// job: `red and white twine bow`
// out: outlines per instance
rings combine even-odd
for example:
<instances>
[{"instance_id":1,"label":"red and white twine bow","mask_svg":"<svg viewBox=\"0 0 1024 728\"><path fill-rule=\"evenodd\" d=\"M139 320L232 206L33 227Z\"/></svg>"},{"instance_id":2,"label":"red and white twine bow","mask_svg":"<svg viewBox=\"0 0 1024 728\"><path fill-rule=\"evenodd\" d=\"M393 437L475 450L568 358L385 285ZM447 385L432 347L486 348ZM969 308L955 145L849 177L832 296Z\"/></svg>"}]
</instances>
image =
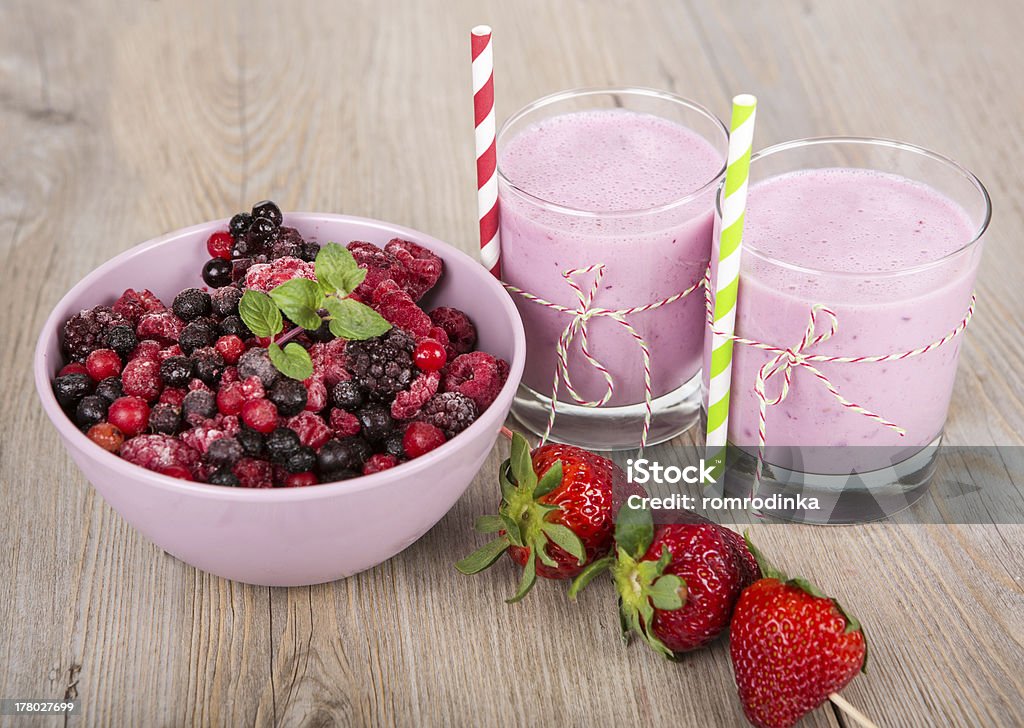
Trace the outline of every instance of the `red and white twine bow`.
<instances>
[{"instance_id":1,"label":"red and white twine bow","mask_svg":"<svg viewBox=\"0 0 1024 728\"><path fill-rule=\"evenodd\" d=\"M833 337L838 332L839 322L835 311L822 304L812 304L806 330L800 341L792 347L781 348L714 329L712 301L710 291L709 278L705 276L705 296L708 324L714 334L731 338L736 343L766 351L775 355L760 367L754 383L754 390L758 400L758 451L754 482L755 492L762 478L767 437L767 408L783 403L789 393L794 370L798 368L808 372L819 380L842 407L871 419L903 436L907 433L903 428L880 415L843 397L827 376L814 364L825 363L877 363L902 360L922 355L949 343L965 330L974 313L976 296L972 294L969 306L962 320L945 336L926 345L907 351L883 355L849 357L807 353L808 349ZM767 395L768 382L779 375L783 376L779 392L774 398ZM826 316L830 324L823 333L816 332L820 316Z\"/></svg>"},{"instance_id":2,"label":"red and white twine bow","mask_svg":"<svg viewBox=\"0 0 1024 728\"><path fill-rule=\"evenodd\" d=\"M591 352L587 325L592 318L609 318L623 327L637 343L641 351L644 380L644 394L645 412L640 444L641 452L646 445L652 417L651 355L648 343L626 319L629 315L653 310L681 300L705 283L701 279L687 289L662 300L638 306L614 310L593 305L606 271L605 264L595 264L588 267L563 271L562 276L578 298L578 306L574 308L550 302L513 285L504 283L506 290L521 296L525 299L571 317L559 338L556 351L557 360L553 380L550 409L542 443L547 441L554 425L559 388L563 383L572 400L582 407L601 407L608 403L615 391L615 380L611 373ZM579 394L572 383L568 362L568 350L578 334L580 338L580 350L590 366L601 373L606 385L604 396L595 400L587 400ZM586 291L573 277L594 272L593 282Z\"/></svg>"}]
</instances>

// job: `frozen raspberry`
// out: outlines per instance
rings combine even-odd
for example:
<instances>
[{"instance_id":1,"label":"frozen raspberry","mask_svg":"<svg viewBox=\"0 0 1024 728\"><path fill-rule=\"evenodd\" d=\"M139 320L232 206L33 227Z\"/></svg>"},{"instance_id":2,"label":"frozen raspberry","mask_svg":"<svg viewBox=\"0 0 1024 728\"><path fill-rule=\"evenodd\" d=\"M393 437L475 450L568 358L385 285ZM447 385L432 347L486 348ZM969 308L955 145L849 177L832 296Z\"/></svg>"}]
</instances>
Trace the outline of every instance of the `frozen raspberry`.
<instances>
[{"instance_id":1,"label":"frozen raspberry","mask_svg":"<svg viewBox=\"0 0 1024 728\"><path fill-rule=\"evenodd\" d=\"M510 364L506 360L498 358L497 360L497 366L498 376L503 384L507 381L510 370Z\"/></svg>"},{"instance_id":2,"label":"frozen raspberry","mask_svg":"<svg viewBox=\"0 0 1024 728\"><path fill-rule=\"evenodd\" d=\"M272 488L273 476L271 464L267 461L247 457L243 457L233 466L232 471L242 487L257 488Z\"/></svg>"},{"instance_id":3,"label":"frozen raspberry","mask_svg":"<svg viewBox=\"0 0 1024 728\"><path fill-rule=\"evenodd\" d=\"M439 307L430 312L430 317L433 323L444 330L448 336L450 349L456 354L463 354L472 351L475 347L477 339L477 330L465 313L458 309L447 307Z\"/></svg>"},{"instance_id":4,"label":"frozen raspberry","mask_svg":"<svg viewBox=\"0 0 1024 728\"><path fill-rule=\"evenodd\" d=\"M73 361L63 366L59 371L57 376L60 377L70 374L79 374L88 375L88 370L85 364L81 362Z\"/></svg>"},{"instance_id":5,"label":"frozen raspberry","mask_svg":"<svg viewBox=\"0 0 1024 728\"><path fill-rule=\"evenodd\" d=\"M390 469L394 467L398 464L398 460L393 455L381 453L378 453L371 456L366 462L363 467L363 474L368 475Z\"/></svg>"},{"instance_id":6,"label":"frozen raspberry","mask_svg":"<svg viewBox=\"0 0 1024 728\"><path fill-rule=\"evenodd\" d=\"M241 412L242 406L245 401L242 384L238 382L233 382L222 385L216 394L217 409L221 414L230 415L237 415Z\"/></svg>"},{"instance_id":7,"label":"frozen raspberry","mask_svg":"<svg viewBox=\"0 0 1024 728\"><path fill-rule=\"evenodd\" d=\"M424 405L437 393L441 377L439 371L423 372L413 382L409 389L398 393L391 407L391 414L395 419L402 420L410 419L416 416Z\"/></svg>"},{"instance_id":8,"label":"frozen raspberry","mask_svg":"<svg viewBox=\"0 0 1024 728\"><path fill-rule=\"evenodd\" d=\"M165 311L166 307L157 296L147 289L140 291L127 288L111 309L128 321L134 328L145 314Z\"/></svg>"},{"instance_id":9,"label":"frozen raspberry","mask_svg":"<svg viewBox=\"0 0 1024 728\"><path fill-rule=\"evenodd\" d=\"M63 347L69 358L83 362L90 353L96 349L105 348L108 331L115 326L125 325L125 319L110 308L105 306L98 306L91 309L83 310L69 319L65 324L63 330Z\"/></svg>"},{"instance_id":10,"label":"frozen raspberry","mask_svg":"<svg viewBox=\"0 0 1024 728\"><path fill-rule=\"evenodd\" d=\"M413 370L412 353L415 345L413 339L399 328L393 328L381 336L363 341L350 341L346 347L347 367L353 378L367 393L373 399L383 402L390 402L397 393L407 388L411 382Z\"/></svg>"},{"instance_id":11,"label":"frozen raspberry","mask_svg":"<svg viewBox=\"0 0 1024 728\"><path fill-rule=\"evenodd\" d=\"M313 472L288 473L283 481L283 487L303 487L317 484L319 482Z\"/></svg>"},{"instance_id":12,"label":"frozen raspberry","mask_svg":"<svg viewBox=\"0 0 1024 728\"><path fill-rule=\"evenodd\" d=\"M176 433L180 429L181 423L181 408L167 403L158 403L151 409L148 421L148 426L151 431L156 433L172 435Z\"/></svg>"},{"instance_id":13,"label":"frozen raspberry","mask_svg":"<svg viewBox=\"0 0 1024 728\"><path fill-rule=\"evenodd\" d=\"M214 418L201 421L179 435L180 439L201 454L205 454L209 449L212 443L222 438L230 437L230 433Z\"/></svg>"},{"instance_id":14,"label":"frozen raspberry","mask_svg":"<svg viewBox=\"0 0 1024 728\"><path fill-rule=\"evenodd\" d=\"M265 388L270 388L279 378L280 374L269 358L267 350L261 347L255 347L247 351L239 358L237 366L240 379L244 380L254 376L258 377Z\"/></svg>"},{"instance_id":15,"label":"frozen raspberry","mask_svg":"<svg viewBox=\"0 0 1024 728\"><path fill-rule=\"evenodd\" d=\"M443 261L436 255L427 249L409 241L396 238L385 245L385 251L390 253L403 264L408 273L408 280L404 287L414 301L419 299L436 284L443 272Z\"/></svg>"},{"instance_id":16,"label":"frozen raspberry","mask_svg":"<svg viewBox=\"0 0 1024 728\"><path fill-rule=\"evenodd\" d=\"M345 438L358 434L361 428L359 418L343 409L336 408L331 410L330 417L330 426L334 433L340 438Z\"/></svg>"},{"instance_id":17,"label":"frozen raspberry","mask_svg":"<svg viewBox=\"0 0 1024 728\"><path fill-rule=\"evenodd\" d=\"M226 363L234 365L245 350L245 345L241 338L235 335L228 335L219 337L215 344L215 348L223 358Z\"/></svg>"},{"instance_id":18,"label":"frozen raspberry","mask_svg":"<svg viewBox=\"0 0 1024 728\"><path fill-rule=\"evenodd\" d=\"M218 231L210 235L206 244L208 254L213 258L221 258L229 261L231 257L231 253L234 243L234 239L230 232L224 231Z\"/></svg>"},{"instance_id":19,"label":"frozen raspberry","mask_svg":"<svg viewBox=\"0 0 1024 728\"><path fill-rule=\"evenodd\" d=\"M291 257L303 259L304 248L305 242L299 232L295 228L289 227L281 227L277 238L271 245L269 251L269 257L274 260L286 257Z\"/></svg>"},{"instance_id":20,"label":"frozen raspberry","mask_svg":"<svg viewBox=\"0 0 1024 728\"><path fill-rule=\"evenodd\" d=\"M102 422L92 426L87 433L88 438L101 447L109 452L116 453L124 441L124 436L116 426L108 422Z\"/></svg>"},{"instance_id":21,"label":"frozen raspberry","mask_svg":"<svg viewBox=\"0 0 1024 728\"><path fill-rule=\"evenodd\" d=\"M427 338L432 339L440 344L445 350L449 354L448 359L455 358L450 355L451 350L449 337L445 329L435 324L431 329Z\"/></svg>"},{"instance_id":22,"label":"frozen raspberry","mask_svg":"<svg viewBox=\"0 0 1024 728\"><path fill-rule=\"evenodd\" d=\"M221 378L221 383L230 383L239 381L237 367L233 366L226 366Z\"/></svg>"},{"instance_id":23,"label":"frozen raspberry","mask_svg":"<svg viewBox=\"0 0 1024 728\"><path fill-rule=\"evenodd\" d=\"M242 389L243 394L246 400L265 398L266 391L260 379L255 376L250 376L241 381Z\"/></svg>"},{"instance_id":24,"label":"frozen raspberry","mask_svg":"<svg viewBox=\"0 0 1024 728\"><path fill-rule=\"evenodd\" d=\"M172 436L161 434L148 434L135 437L126 441L120 449L121 456L126 460L142 467L156 471L177 466L186 468L191 472L199 461L200 453L183 441Z\"/></svg>"},{"instance_id":25,"label":"frozen raspberry","mask_svg":"<svg viewBox=\"0 0 1024 728\"><path fill-rule=\"evenodd\" d=\"M163 386L160 371L160 363L147 358L138 358L129 362L124 368L122 375L122 387L125 394L129 396L142 398L147 401L153 401L158 397Z\"/></svg>"},{"instance_id":26,"label":"frozen raspberry","mask_svg":"<svg viewBox=\"0 0 1024 728\"><path fill-rule=\"evenodd\" d=\"M491 355L485 352L477 351L458 356L447 369L444 381L445 391L461 393L473 400L478 412L482 412L494 401L506 381L499 369L497 360Z\"/></svg>"},{"instance_id":27,"label":"frozen raspberry","mask_svg":"<svg viewBox=\"0 0 1024 728\"><path fill-rule=\"evenodd\" d=\"M373 295L374 309L394 326L410 333L417 337L427 336L432 327L431 320L416 304L409 294L391 281L385 281L376 288Z\"/></svg>"},{"instance_id":28,"label":"frozen raspberry","mask_svg":"<svg viewBox=\"0 0 1024 728\"><path fill-rule=\"evenodd\" d=\"M173 344L170 346L161 348L158 353L158 358L161 362L171 357L183 356L183 352L179 345Z\"/></svg>"},{"instance_id":29,"label":"frozen raspberry","mask_svg":"<svg viewBox=\"0 0 1024 728\"><path fill-rule=\"evenodd\" d=\"M449 439L453 437L473 423L477 417L476 407L472 399L458 392L445 392L434 396L422 409L419 416L419 420L429 423L442 430Z\"/></svg>"},{"instance_id":30,"label":"frozen raspberry","mask_svg":"<svg viewBox=\"0 0 1024 728\"><path fill-rule=\"evenodd\" d=\"M190 481L194 480L192 471L187 467L180 465L170 465L154 469L159 473L166 476Z\"/></svg>"},{"instance_id":31,"label":"frozen raspberry","mask_svg":"<svg viewBox=\"0 0 1024 728\"><path fill-rule=\"evenodd\" d=\"M364 300L370 300L374 290L385 280L390 280L404 289L408 281L408 273L405 268L394 255L370 243L361 241L352 241L347 247L359 265L367 270L366 278L355 291L356 295Z\"/></svg>"},{"instance_id":32,"label":"frozen raspberry","mask_svg":"<svg viewBox=\"0 0 1024 728\"><path fill-rule=\"evenodd\" d=\"M165 387L160 396L159 402L173 405L177 407L181 408L185 397L187 393L186 389L175 387Z\"/></svg>"},{"instance_id":33,"label":"frozen raspberry","mask_svg":"<svg viewBox=\"0 0 1024 728\"><path fill-rule=\"evenodd\" d=\"M413 422L406 429L402 439L402 446L405 453L410 459L418 457L442 445L446 440L445 433L434 425L424 422Z\"/></svg>"},{"instance_id":34,"label":"frozen raspberry","mask_svg":"<svg viewBox=\"0 0 1024 728\"><path fill-rule=\"evenodd\" d=\"M305 382L307 397L307 402L305 408L308 411L317 412L323 409L327 405L328 397L327 387L321 378L313 377Z\"/></svg>"},{"instance_id":35,"label":"frozen raspberry","mask_svg":"<svg viewBox=\"0 0 1024 728\"><path fill-rule=\"evenodd\" d=\"M277 427L278 414L276 406L267 399L256 399L244 402L241 412L241 418L248 427L261 433L266 434L273 431Z\"/></svg>"},{"instance_id":36,"label":"frozen raspberry","mask_svg":"<svg viewBox=\"0 0 1024 728\"><path fill-rule=\"evenodd\" d=\"M331 438L334 433L321 417L311 412L306 411L294 416L287 420L287 427L296 432L301 445L318 449Z\"/></svg>"},{"instance_id":37,"label":"frozen raspberry","mask_svg":"<svg viewBox=\"0 0 1024 728\"><path fill-rule=\"evenodd\" d=\"M314 373L325 382L328 387L332 387L339 382L347 380L351 377L345 368L346 358L345 354L346 340L338 338L325 343L316 343L310 347L309 352L314 368Z\"/></svg>"},{"instance_id":38,"label":"frozen raspberry","mask_svg":"<svg viewBox=\"0 0 1024 728\"><path fill-rule=\"evenodd\" d=\"M245 287L260 291L267 292L287 281L296 278L305 278L312 281L316 280L314 265L294 257L281 257L270 263L255 264L248 268L245 274Z\"/></svg>"},{"instance_id":39,"label":"frozen raspberry","mask_svg":"<svg viewBox=\"0 0 1024 728\"><path fill-rule=\"evenodd\" d=\"M441 370L444 366L447 360L447 354L441 343L429 338L425 338L418 342L414 351L414 360L418 368L425 372L432 372Z\"/></svg>"},{"instance_id":40,"label":"frozen raspberry","mask_svg":"<svg viewBox=\"0 0 1024 728\"><path fill-rule=\"evenodd\" d=\"M177 343L185 327L185 322L169 311L155 313L146 313L139 321L136 328L136 334L139 339L154 339L166 344Z\"/></svg>"},{"instance_id":41,"label":"frozen raspberry","mask_svg":"<svg viewBox=\"0 0 1024 728\"><path fill-rule=\"evenodd\" d=\"M139 343L128 357L129 361L141 358L156 361L160 361L160 354L162 350L160 343L150 339L139 341Z\"/></svg>"},{"instance_id":42,"label":"frozen raspberry","mask_svg":"<svg viewBox=\"0 0 1024 728\"><path fill-rule=\"evenodd\" d=\"M89 375L94 381L98 382L109 377L117 376L120 373L122 364L120 357L112 349L96 349L89 354L86 360L85 366Z\"/></svg>"}]
</instances>

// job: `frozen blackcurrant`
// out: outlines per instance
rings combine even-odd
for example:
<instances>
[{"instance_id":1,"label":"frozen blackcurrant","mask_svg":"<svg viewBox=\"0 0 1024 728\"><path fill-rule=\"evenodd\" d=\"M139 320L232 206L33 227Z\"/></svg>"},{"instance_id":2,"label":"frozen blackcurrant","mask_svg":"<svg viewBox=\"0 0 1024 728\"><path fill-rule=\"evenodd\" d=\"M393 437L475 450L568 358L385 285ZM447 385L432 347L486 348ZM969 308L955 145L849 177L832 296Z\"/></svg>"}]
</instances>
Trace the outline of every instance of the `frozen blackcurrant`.
<instances>
[{"instance_id":1,"label":"frozen blackcurrant","mask_svg":"<svg viewBox=\"0 0 1024 728\"><path fill-rule=\"evenodd\" d=\"M243 212L237 214L232 217L229 223L229 230L233 237L237 239L243 235L250 227L252 220L252 216L248 213Z\"/></svg>"},{"instance_id":2,"label":"frozen blackcurrant","mask_svg":"<svg viewBox=\"0 0 1024 728\"><path fill-rule=\"evenodd\" d=\"M220 258L211 258L204 266L202 270L202 277L205 283L213 288L219 288L228 285L232 282L232 263Z\"/></svg>"},{"instance_id":3,"label":"frozen blackcurrant","mask_svg":"<svg viewBox=\"0 0 1024 728\"><path fill-rule=\"evenodd\" d=\"M279 227L283 221L283 216L281 211L277 204L269 200L265 200L255 204L252 209L251 214L253 219L261 218L269 220L273 223L275 227Z\"/></svg>"}]
</instances>

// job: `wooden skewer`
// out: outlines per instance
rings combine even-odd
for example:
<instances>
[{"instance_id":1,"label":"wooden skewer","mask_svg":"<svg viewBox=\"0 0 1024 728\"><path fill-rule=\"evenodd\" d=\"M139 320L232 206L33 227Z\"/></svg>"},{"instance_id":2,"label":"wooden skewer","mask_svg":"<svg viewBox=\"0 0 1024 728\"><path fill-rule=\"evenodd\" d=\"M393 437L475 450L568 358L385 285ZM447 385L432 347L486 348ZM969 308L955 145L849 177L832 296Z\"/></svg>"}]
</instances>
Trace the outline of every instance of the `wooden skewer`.
<instances>
[{"instance_id":1,"label":"wooden skewer","mask_svg":"<svg viewBox=\"0 0 1024 728\"><path fill-rule=\"evenodd\" d=\"M837 693L830 693L829 698L833 704L862 728L880 728L877 724L872 721L859 710Z\"/></svg>"}]
</instances>

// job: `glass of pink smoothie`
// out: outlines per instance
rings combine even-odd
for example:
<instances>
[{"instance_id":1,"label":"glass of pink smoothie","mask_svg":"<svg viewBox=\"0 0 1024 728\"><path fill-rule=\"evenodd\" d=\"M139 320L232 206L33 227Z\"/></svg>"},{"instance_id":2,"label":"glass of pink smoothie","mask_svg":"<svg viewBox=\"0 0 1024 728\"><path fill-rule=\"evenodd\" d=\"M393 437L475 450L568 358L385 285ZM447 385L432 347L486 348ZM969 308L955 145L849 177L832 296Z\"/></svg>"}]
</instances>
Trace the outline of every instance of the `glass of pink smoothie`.
<instances>
[{"instance_id":1,"label":"glass of pink smoothie","mask_svg":"<svg viewBox=\"0 0 1024 728\"><path fill-rule=\"evenodd\" d=\"M973 174L945 157L911 145L881 139L823 138L790 142L766 149L752 157L736 320L736 335L801 354L841 357L872 357L904 353L942 340L961 325L969 309L991 204L985 188ZM816 493L821 509L816 513L785 513L790 517L823 522L850 522L885 516L924 493L946 420L964 333L921 355L880 362L811 362L844 399L901 428L904 433L840 401L812 371L797 364L790 369L792 383L783 401L765 408L765 469L758 493ZM735 344L728 432L737 473L753 474L759 440L759 399L754 389L760 371L777 354L739 343ZM814 305L826 306L835 316L835 335L801 350L800 346ZM771 400L783 390L786 364L766 380L765 394ZM828 331L833 318L820 310L815 333Z\"/></svg>"},{"instance_id":2,"label":"glass of pink smoothie","mask_svg":"<svg viewBox=\"0 0 1024 728\"><path fill-rule=\"evenodd\" d=\"M728 133L721 121L703 107L673 94L641 88L577 89L542 98L516 113L503 126L497 138L502 280L550 303L578 310L581 303L563 273L599 265L605 267L589 308L615 312L661 301L695 286L703 277L710 256L715 188L723 177ZM550 438L594 449L625 449L639 446L646 408L646 392L642 348L623 322L605 314L586 319L586 342L580 330L567 348L568 374L581 406L562 381L556 397L557 415ZM699 417L704 306L701 288L690 295L662 306L622 317L649 346L652 419L648 443L662 442L689 428ZM513 294L527 330L527 362L522 384L512 409L526 428L541 434L548 423L560 338L574 316ZM596 270L572 278L585 293L592 289ZM603 368L614 385L609 396ZM583 354L583 344L597 363Z\"/></svg>"}]
</instances>

